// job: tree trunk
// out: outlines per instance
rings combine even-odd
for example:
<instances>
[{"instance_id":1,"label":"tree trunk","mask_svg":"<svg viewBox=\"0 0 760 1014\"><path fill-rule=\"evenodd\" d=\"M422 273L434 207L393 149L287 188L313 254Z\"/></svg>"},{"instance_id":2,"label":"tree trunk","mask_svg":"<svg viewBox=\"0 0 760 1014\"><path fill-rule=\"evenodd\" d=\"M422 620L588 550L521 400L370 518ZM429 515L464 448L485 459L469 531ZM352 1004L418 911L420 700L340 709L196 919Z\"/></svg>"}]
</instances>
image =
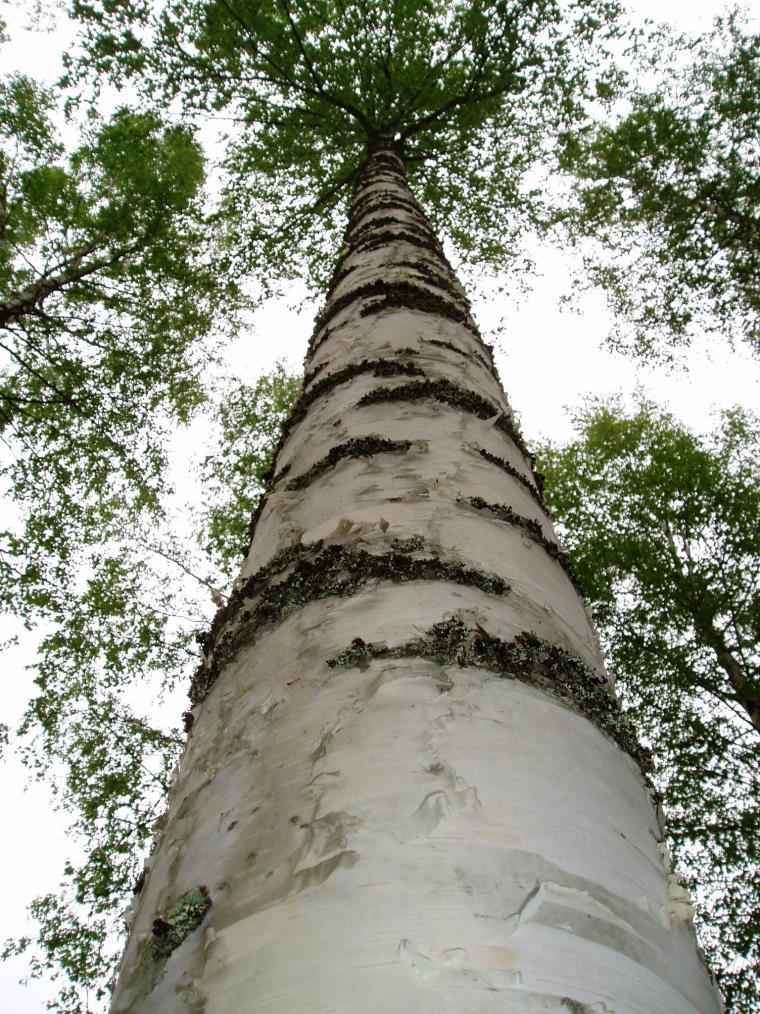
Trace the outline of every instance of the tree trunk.
<instances>
[{"instance_id":1,"label":"tree trunk","mask_svg":"<svg viewBox=\"0 0 760 1014\"><path fill-rule=\"evenodd\" d=\"M214 622L192 690L194 720L165 821L139 897L113 1000L113 1011L287 1014L306 1012L443 1014L465 1012L716 1012L722 1005L697 950L688 898L669 868L654 805L639 763L646 764L607 683L594 631L553 533L531 465L463 292L405 181L402 162L390 148L372 153L359 180L342 257L309 350L304 395L291 421L236 592Z\"/></svg>"}]
</instances>

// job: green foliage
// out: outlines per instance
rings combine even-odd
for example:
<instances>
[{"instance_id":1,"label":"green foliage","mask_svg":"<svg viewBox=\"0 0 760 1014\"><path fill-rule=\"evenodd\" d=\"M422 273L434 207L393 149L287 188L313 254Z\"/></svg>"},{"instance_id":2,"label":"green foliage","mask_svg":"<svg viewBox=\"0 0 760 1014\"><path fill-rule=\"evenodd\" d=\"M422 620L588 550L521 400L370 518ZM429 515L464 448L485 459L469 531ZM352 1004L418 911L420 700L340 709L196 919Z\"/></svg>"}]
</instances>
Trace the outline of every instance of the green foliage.
<instances>
[{"instance_id":1,"label":"green foliage","mask_svg":"<svg viewBox=\"0 0 760 1014\"><path fill-rule=\"evenodd\" d=\"M702 329L733 339L745 339L755 351L760 351L760 216L760 140L760 35L735 12L717 20L713 32L701 38L672 37L660 29L645 47L636 50L642 82L621 97L626 111L605 122L565 136L560 164L575 176L576 209L567 221L573 237L593 237L601 242L586 259L584 271L592 283L603 285L619 321L611 340L619 347L629 347L642 356L667 358Z\"/></svg>"},{"instance_id":2,"label":"green foliage","mask_svg":"<svg viewBox=\"0 0 760 1014\"><path fill-rule=\"evenodd\" d=\"M164 484L165 446L173 424L187 420L203 399L201 346L211 334L215 310L226 296L232 325L236 306L235 288L225 283L224 262L211 263L201 203L204 172L200 149L186 128L164 127L154 115L121 109L108 121L88 124L82 144L68 155L61 147L52 118L53 95L17 76L1 84L0 117L0 337L0 426L8 453L0 463L5 490L17 506L16 522L0 533L0 600L24 620L56 610L54 586L72 582L72 571L137 513L155 510Z\"/></svg>"},{"instance_id":3,"label":"green foliage","mask_svg":"<svg viewBox=\"0 0 760 1014\"><path fill-rule=\"evenodd\" d=\"M760 420L737 409L724 414L712 435L697 437L651 403L643 402L629 415L617 403L591 402L574 417L578 438L564 447L546 446L539 457L547 478L546 497L558 520L565 546L593 607L609 662L626 702L653 751L665 805L669 840L701 899L700 936L719 975L731 1011L750 1013L757 993L760 892L760 810L757 803L760 784L760 508L757 467L760 456Z\"/></svg>"},{"instance_id":4,"label":"green foliage","mask_svg":"<svg viewBox=\"0 0 760 1014\"><path fill-rule=\"evenodd\" d=\"M238 569L242 547L247 550L249 521L259 497L263 493L272 464L279 435L301 392L300 379L287 373L283 363L278 363L270 374L262 376L252 385L241 382L235 383L219 405L217 417L218 435L215 447L204 459L201 466L205 506L202 514L203 550L222 574L233 574Z\"/></svg>"},{"instance_id":5,"label":"green foliage","mask_svg":"<svg viewBox=\"0 0 760 1014\"><path fill-rule=\"evenodd\" d=\"M583 113L583 105L611 75L601 44L614 30L618 7L614 0L578 0L574 3L490 0L261 0L254 4L233 0L173 0L160 6L136 2L114 4L75 0L74 12L83 24L85 54L71 64L72 80L98 73L117 83L130 78L164 102L179 98L189 114L217 114L231 120L225 157L227 210L246 225L235 238L242 264L268 278L301 277L307 269L313 285L323 286L339 245L346 200L368 148L381 141L394 143L406 156L411 184L436 228L451 240L475 278L484 266L518 265L524 236L545 218L544 193L538 181L540 167L558 130L571 128Z\"/></svg>"},{"instance_id":6,"label":"green foliage","mask_svg":"<svg viewBox=\"0 0 760 1014\"><path fill-rule=\"evenodd\" d=\"M160 693L187 675L195 661L192 639L195 628L206 620L200 604L140 541L144 536L136 523L122 533L123 543L112 539L103 545L84 572L68 569L77 580L45 589L42 635L38 644L34 693L12 746L34 776L55 789L56 804L68 814L75 857L67 863L60 892L36 900L29 910L40 926L36 939L17 942L13 951L30 950L30 975L44 972L65 984L52 1009L69 1012L90 1010L77 1004L76 997L102 993L118 952L119 916L137 879L141 855L149 845L152 825L162 811L171 769L178 759L183 739L176 727L179 709L161 706ZM187 617L174 615L185 609L195 611Z\"/></svg>"},{"instance_id":7,"label":"green foliage","mask_svg":"<svg viewBox=\"0 0 760 1014\"><path fill-rule=\"evenodd\" d=\"M79 987L92 987L91 998L98 1002L106 997L104 985L110 969L109 955L104 954L103 943L107 928L103 920L81 920L74 910L71 899L50 894L36 899L30 907L30 913L41 926L39 942L44 952L56 954L56 960L69 983L62 986L56 998L48 1004L48 1008L64 1014L89 1014L92 1009L89 1002L81 1006ZM0 955L3 959L24 953L32 942L27 938L7 943ZM30 959L29 978L38 977L49 967L44 959L34 955Z\"/></svg>"},{"instance_id":8,"label":"green foliage","mask_svg":"<svg viewBox=\"0 0 760 1014\"><path fill-rule=\"evenodd\" d=\"M68 865L63 893L34 903L41 926L31 973L59 969L68 980L57 1002L59 1011L76 1011L78 991L99 982L113 958L114 907L135 882L138 852L147 842L181 744L177 730L156 728L153 698L136 707L136 691L149 673L164 690L176 682L195 659L189 626L203 623L205 613L190 601L191 620L180 619L182 596L164 566L157 568L145 544L160 541L152 529L164 518L169 440L178 423L186 423L205 399L204 372L225 330L234 327L241 300L221 254L215 256L204 209L204 165L199 146L187 128L164 124L155 114L121 108L105 121L92 114L82 127L76 148L63 145L54 93L19 75L0 81L0 470L3 492L12 503L0 532L0 609L39 631L36 690L13 746L37 776L56 785L58 803L71 814L75 836L84 844L84 857ZM225 327L216 326L223 306Z\"/></svg>"}]
</instances>

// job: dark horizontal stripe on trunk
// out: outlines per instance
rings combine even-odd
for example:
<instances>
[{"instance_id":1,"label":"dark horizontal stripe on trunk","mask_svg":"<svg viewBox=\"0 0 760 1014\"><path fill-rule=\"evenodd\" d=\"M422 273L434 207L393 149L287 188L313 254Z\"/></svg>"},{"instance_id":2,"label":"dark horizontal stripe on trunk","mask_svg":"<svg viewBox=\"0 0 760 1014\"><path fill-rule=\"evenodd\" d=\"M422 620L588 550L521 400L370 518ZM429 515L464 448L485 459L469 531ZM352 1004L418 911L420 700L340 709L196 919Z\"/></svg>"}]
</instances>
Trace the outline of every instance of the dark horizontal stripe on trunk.
<instances>
[{"instance_id":1,"label":"dark horizontal stripe on trunk","mask_svg":"<svg viewBox=\"0 0 760 1014\"><path fill-rule=\"evenodd\" d=\"M428 262L419 263L406 260L400 260L384 265L388 269L394 269L401 266L412 268L442 289L450 292L469 307L469 301L466 296L452 285L453 272L450 277L429 267ZM326 306L330 302L337 287L358 268L364 266L360 263L354 263L344 267L345 262L355 251L351 248L336 266L326 297ZM398 229L381 231L384 238L390 235L396 236L402 233L419 241L418 245L428 253L430 253L429 239L422 230L418 232L406 232L406 223L396 222ZM390 219L374 220L367 225L366 234L368 236L373 232L369 228L394 220ZM438 253L435 253L435 263L447 267ZM361 235L365 234L363 229Z\"/></svg>"},{"instance_id":2,"label":"dark horizontal stripe on trunk","mask_svg":"<svg viewBox=\"0 0 760 1014\"><path fill-rule=\"evenodd\" d=\"M462 302L469 304L469 300L463 292L457 287L455 276L450 272L444 273L438 270L439 261L436 257L434 264L427 260L414 260L402 259L387 265L394 268L405 267L416 272L440 288L453 291Z\"/></svg>"},{"instance_id":3,"label":"dark horizontal stripe on trunk","mask_svg":"<svg viewBox=\"0 0 760 1014\"><path fill-rule=\"evenodd\" d=\"M349 221L344 234L343 251L336 264L327 294L328 301L339 283L360 265L354 264L344 268L345 260L355 252L355 231L361 219L372 212L396 209L414 214L419 221L423 235L425 231L437 242L433 229L426 217L413 199L407 200L399 196L395 190L371 191L360 198L354 199L350 213ZM427 249L430 244L429 237L423 245ZM378 222L374 219L372 224L376 226ZM384 235L388 235L388 230L384 230ZM441 258L441 253L437 251L437 256Z\"/></svg>"},{"instance_id":4,"label":"dark horizontal stripe on trunk","mask_svg":"<svg viewBox=\"0 0 760 1014\"><path fill-rule=\"evenodd\" d=\"M384 235L404 232L415 236L425 243L437 242L434 233L423 225L406 220L402 220L387 216L380 218L367 220L364 224L357 226L349 240L349 246L353 249L361 249L363 242L377 233Z\"/></svg>"},{"instance_id":5,"label":"dark horizontal stripe on trunk","mask_svg":"<svg viewBox=\"0 0 760 1014\"><path fill-rule=\"evenodd\" d=\"M323 370L330 365L330 361L326 360L315 367L309 372L304 374L302 385L302 389L306 390L310 385Z\"/></svg>"},{"instance_id":6,"label":"dark horizontal stripe on trunk","mask_svg":"<svg viewBox=\"0 0 760 1014\"><path fill-rule=\"evenodd\" d=\"M327 472L331 469L340 461L347 458L368 458L380 453L405 453L412 445L411 441L406 440L400 441L374 437L365 437L352 439L331 449L326 456L319 460L305 472L287 482L285 489L294 491L305 488L314 478Z\"/></svg>"},{"instance_id":7,"label":"dark horizontal stripe on trunk","mask_svg":"<svg viewBox=\"0 0 760 1014\"><path fill-rule=\"evenodd\" d=\"M447 349L472 360L483 366L492 375L496 378L492 365L482 357L474 353L461 348L451 342L437 339L423 339L428 343L435 346Z\"/></svg>"},{"instance_id":8,"label":"dark horizontal stripe on trunk","mask_svg":"<svg viewBox=\"0 0 760 1014\"><path fill-rule=\"evenodd\" d=\"M443 664L484 669L501 677L512 678L541 689L583 714L635 760L646 777L652 768L651 754L638 741L634 726L622 710L603 676L592 670L578 656L527 631L508 642L491 635L479 625L472 628L459 619L449 619L435 625L424 635L394 647L364 642L357 637L346 650L326 661L329 667L349 666L362 668L374 659L394 659L420 657Z\"/></svg>"},{"instance_id":9,"label":"dark horizontal stripe on trunk","mask_svg":"<svg viewBox=\"0 0 760 1014\"><path fill-rule=\"evenodd\" d=\"M395 191L372 191L355 201L352 207L349 221L348 232L367 214L376 211L397 210L406 211L416 214L429 227L427 220L419 207L411 200L407 200L398 195Z\"/></svg>"},{"instance_id":10,"label":"dark horizontal stripe on trunk","mask_svg":"<svg viewBox=\"0 0 760 1014\"><path fill-rule=\"evenodd\" d=\"M359 407L386 401L413 401L431 398L447 405L461 409L484 419L496 418L495 427L508 435L532 466L534 459L528 450L521 434L510 417L503 413L491 402L474 392L445 379L412 382L392 388L381 386L364 396L359 402Z\"/></svg>"},{"instance_id":11,"label":"dark horizontal stripe on trunk","mask_svg":"<svg viewBox=\"0 0 760 1014\"><path fill-rule=\"evenodd\" d=\"M538 481L535 486L506 460L499 457L484 449L480 448L479 453L484 459L500 468L520 483L548 516L549 510L541 494ZM538 475L533 473L537 481Z\"/></svg>"},{"instance_id":12,"label":"dark horizontal stripe on trunk","mask_svg":"<svg viewBox=\"0 0 760 1014\"><path fill-rule=\"evenodd\" d=\"M262 478L265 490L258 502L249 522L247 544L241 547L242 556L247 555L258 523L268 498L277 482L285 476L288 466L275 475L274 470L277 458L293 427L303 420L309 407L314 401L342 383L346 382L361 374L368 373L378 377L405 376L424 376L423 371L412 364L401 362L397 359L389 360L380 359L376 360L363 360L327 375L308 390L303 392L285 423L272 457L272 463Z\"/></svg>"},{"instance_id":13,"label":"dark horizontal stripe on trunk","mask_svg":"<svg viewBox=\"0 0 760 1014\"><path fill-rule=\"evenodd\" d=\"M347 267L343 267L343 261L341 260L336 267L329 287L327 293L325 303L329 302L332 298L334 292L338 285L347 277L363 265L358 263L352 264Z\"/></svg>"},{"instance_id":14,"label":"dark horizontal stripe on trunk","mask_svg":"<svg viewBox=\"0 0 760 1014\"><path fill-rule=\"evenodd\" d=\"M423 304L430 307L429 312L435 312L465 324L469 321L468 315L459 308L453 305L449 301L434 293L408 282L391 282L379 280L358 286L331 301L326 307L315 323L315 332L325 327L333 317L356 301L374 297L382 297L387 300L391 299L395 300L394 305L416 308ZM379 312L366 308L361 311L361 315L365 316L367 312Z\"/></svg>"},{"instance_id":15,"label":"dark horizontal stripe on trunk","mask_svg":"<svg viewBox=\"0 0 760 1014\"><path fill-rule=\"evenodd\" d=\"M368 172L366 167L360 168L356 178L361 181L355 192L359 193L367 187L374 185L381 180L386 180L406 187L407 183L404 169L402 165L389 159L375 160L372 170Z\"/></svg>"},{"instance_id":16,"label":"dark horizontal stripe on trunk","mask_svg":"<svg viewBox=\"0 0 760 1014\"><path fill-rule=\"evenodd\" d=\"M391 231L383 231L372 234L355 247L353 253L367 253L395 242L404 242L432 253L437 256L443 257L442 249L437 242L431 242L414 233L402 229Z\"/></svg>"},{"instance_id":17,"label":"dark horizontal stripe on trunk","mask_svg":"<svg viewBox=\"0 0 760 1014\"><path fill-rule=\"evenodd\" d=\"M405 219L401 219L388 215L383 215L376 218L371 218L355 226L347 238L348 245L353 246L361 241L364 236L375 230L382 230L385 226L398 227L419 234L422 238L435 239L433 232L421 220L419 223Z\"/></svg>"},{"instance_id":18,"label":"dark horizontal stripe on trunk","mask_svg":"<svg viewBox=\"0 0 760 1014\"><path fill-rule=\"evenodd\" d=\"M509 585L498 575L465 567L460 563L440 559L436 554L421 558L400 552L391 552L378 555L362 550L349 550L336 544L322 549L322 542L306 546L296 546L282 552L256 574L247 579L215 617L210 632L198 638L206 657L192 679L189 696L193 706L203 700L220 674L221 668L244 646L252 643L261 627L284 619L310 602L334 596L351 596L371 580L398 582L421 581L445 581L476 588L488 594L503 595L509 591ZM273 577L284 570L288 571L281 581L273 582ZM245 605L245 600L255 597L253 605ZM234 629L222 630L234 623Z\"/></svg>"},{"instance_id":19,"label":"dark horizontal stripe on trunk","mask_svg":"<svg viewBox=\"0 0 760 1014\"><path fill-rule=\"evenodd\" d=\"M504 522L522 529L535 541L542 546L551 557L556 560L565 572L579 594L583 597L583 591L569 560L557 544L546 538L539 523L533 519L527 518L519 514L506 504L490 503L479 497L469 497L464 500L477 510L487 512Z\"/></svg>"},{"instance_id":20,"label":"dark horizontal stripe on trunk","mask_svg":"<svg viewBox=\"0 0 760 1014\"><path fill-rule=\"evenodd\" d=\"M492 403L480 395L446 379L418 381L401 385L392 388L381 385L362 397L358 404L362 406L388 401L415 401L430 398L453 407L462 409L482 419L491 419L499 415L499 409Z\"/></svg>"},{"instance_id":21,"label":"dark horizontal stripe on trunk","mask_svg":"<svg viewBox=\"0 0 760 1014\"><path fill-rule=\"evenodd\" d=\"M296 403L290 416L285 425L285 431L289 432L295 424L301 420L313 402L341 384L364 374L370 374L377 377L414 376L424 376L423 370L411 363L401 362L397 359L365 359L328 374L303 393Z\"/></svg>"},{"instance_id":22,"label":"dark horizontal stripe on trunk","mask_svg":"<svg viewBox=\"0 0 760 1014\"><path fill-rule=\"evenodd\" d=\"M447 298L411 282L398 281L395 282L376 283L379 299L362 307L359 314L364 317L376 314L388 309L409 309L431 314L452 320L477 335L477 330L467 310L462 308ZM454 297L461 301L460 297Z\"/></svg>"}]
</instances>

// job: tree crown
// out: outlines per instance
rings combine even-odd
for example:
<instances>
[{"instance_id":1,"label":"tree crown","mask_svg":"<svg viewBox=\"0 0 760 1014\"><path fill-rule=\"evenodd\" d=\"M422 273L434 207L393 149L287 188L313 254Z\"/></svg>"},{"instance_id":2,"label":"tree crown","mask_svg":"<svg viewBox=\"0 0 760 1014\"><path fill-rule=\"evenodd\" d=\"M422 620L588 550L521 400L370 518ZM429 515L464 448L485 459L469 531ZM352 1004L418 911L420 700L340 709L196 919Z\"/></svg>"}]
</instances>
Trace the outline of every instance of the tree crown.
<instances>
[{"instance_id":1,"label":"tree crown","mask_svg":"<svg viewBox=\"0 0 760 1014\"><path fill-rule=\"evenodd\" d=\"M581 116L584 102L608 70L598 39L614 31L618 7L612 0L578 0L572 3L492 0L359 0L349 3L320 0L271 0L253 5L236 0L191 3L175 0L154 13L149 3L99 4L75 0L74 11L84 24L88 66L116 81L135 77L155 98L180 99L189 113L219 114L233 121L226 138L227 206L246 221L243 260L255 270L294 275L308 265L312 279L322 281L337 246L336 226L367 149L380 141L393 143L404 155L413 185L428 214L472 265L501 266L516 259L517 236L541 221L542 204L535 174L556 131Z\"/></svg>"}]
</instances>

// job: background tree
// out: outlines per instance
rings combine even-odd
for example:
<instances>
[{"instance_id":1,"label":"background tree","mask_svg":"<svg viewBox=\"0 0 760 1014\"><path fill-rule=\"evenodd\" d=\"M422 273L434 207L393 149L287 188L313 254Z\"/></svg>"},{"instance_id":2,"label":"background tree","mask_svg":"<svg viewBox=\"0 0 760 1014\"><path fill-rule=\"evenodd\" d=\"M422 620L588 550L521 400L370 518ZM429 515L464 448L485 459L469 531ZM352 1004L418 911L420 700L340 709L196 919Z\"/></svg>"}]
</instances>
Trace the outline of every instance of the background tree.
<instances>
[{"instance_id":1,"label":"background tree","mask_svg":"<svg viewBox=\"0 0 760 1014\"><path fill-rule=\"evenodd\" d=\"M755 352L760 351L760 62L760 35L744 15L736 11L716 20L714 29L703 37L676 36L664 27L645 42L638 32L632 53L639 80L611 92L612 103L603 121L565 136L560 165L575 177L576 208L566 220L573 238L592 237L596 242L586 257L580 279L605 288L617 321L611 339L647 358L670 356L702 331L717 333L726 339L746 341Z\"/></svg>"},{"instance_id":2,"label":"background tree","mask_svg":"<svg viewBox=\"0 0 760 1014\"><path fill-rule=\"evenodd\" d=\"M238 295L225 272L224 257L212 258L201 195L205 171L201 151L186 127L164 126L154 114L118 110L109 120L87 122L82 144L67 153L53 119L54 95L19 76L3 82L0 122L0 346L4 355L0 380L0 417L7 453L1 465L5 489L17 507L16 522L0 535L0 597L19 616L62 613L55 601L56 590L71 586L69 564L81 567L85 557L137 515L154 511L164 484L167 440L173 424L186 422L204 398L203 371L221 334L235 326ZM216 329L215 314L222 304L229 315L222 328Z\"/></svg>"},{"instance_id":3,"label":"background tree","mask_svg":"<svg viewBox=\"0 0 760 1014\"><path fill-rule=\"evenodd\" d=\"M27 618L30 624L44 620L35 665L37 690L11 743L35 777L57 786L57 803L71 819L70 830L75 856L67 863L60 891L36 898L29 909L39 926L36 936L6 942L5 955L28 953L30 976L48 975L59 984L50 1009L65 1011L87 1010L104 996L119 945L123 912L139 879L144 851L154 834L184 738L179 719L185 703L185 686L198 662L196 635L206 625L217 600L229 592L229 560L236 558L256 500L262 492L280 428L299 389L298 381L280 368L249 386L240 381L219 383L215 398L204 409L216 427L205 459L197 463L204 507L194 513L163 491L146 518L134 517L118 534L106 532L94 555L72 554L67 573L74 581L60 586Z\"/></svg>"},{"instance_id":4,"label":"background tree","mask_svg":"<svg viewBox=\"0 0 760 1014\"><path fill-rule=\"evenodd\" d=\"M182 740L177 709L156 704L196 663L195 631L205 622L210 591L222 582L207 559L189 548L190 522L176 523L168 475L173 435L224 387L214 365L221 341L235 331L244 301L231 276L206 204L204 158L191 130L123 107L104 120L92 111L83 124L61 116L54 92L19 74L0 82L0 418L2 491L11 503L0 536L0 601L3 611L39 632L36 690L13 746L37 777L57 786L59 804L71 814L77 847L60 894L39 898L32 906L41 926L32 974L59 967L70 981L56 998L62 1009L74 1009L79 988L102 986L113 961L113 928L136 879L140 850L150 838ZM193 574L203 595L177 577Z\"/></svg>"},{"instance_id":5,"label":"background tree","mask_svg":"<svg viewBox=\"0 0 760 1014\"><path fill-rule=\"evenodd\" d=\"M559 524L565 546L592 605L612 672L653 753L666 811L669 841L703 900L699 912L700 935L719 974L730 1011L751 1011L757 997L760 929L760 850L760 731L757 723L760 700L760 501L757 470L760 457L760 425L757 418L738 410L725 413L713 433L698 437L652 403L642 402L630 414L618 403L590 402L573 416L578 438L565 446L545 445L539 456L547 477L546 496Z\"/></svg>"},{"instance_id":6,"label":"background tree","mask_svg":"<svg viewBox=\"0 0 760 1014\"><path fill-rule=\"evenodd\" d=\"M282 428L301 391L301 381L279 363L271 373L261 377L252 385L239 381L229 384L219 402L215 418L219 433L210 453L204 457L201 469L205 501L198 528L206 534L201 539L202 547L224 581L229 581L239 565L241 554L246 548L251 517L256 508L261 492L265 489Z\"/></svg>"}]
</instances>

